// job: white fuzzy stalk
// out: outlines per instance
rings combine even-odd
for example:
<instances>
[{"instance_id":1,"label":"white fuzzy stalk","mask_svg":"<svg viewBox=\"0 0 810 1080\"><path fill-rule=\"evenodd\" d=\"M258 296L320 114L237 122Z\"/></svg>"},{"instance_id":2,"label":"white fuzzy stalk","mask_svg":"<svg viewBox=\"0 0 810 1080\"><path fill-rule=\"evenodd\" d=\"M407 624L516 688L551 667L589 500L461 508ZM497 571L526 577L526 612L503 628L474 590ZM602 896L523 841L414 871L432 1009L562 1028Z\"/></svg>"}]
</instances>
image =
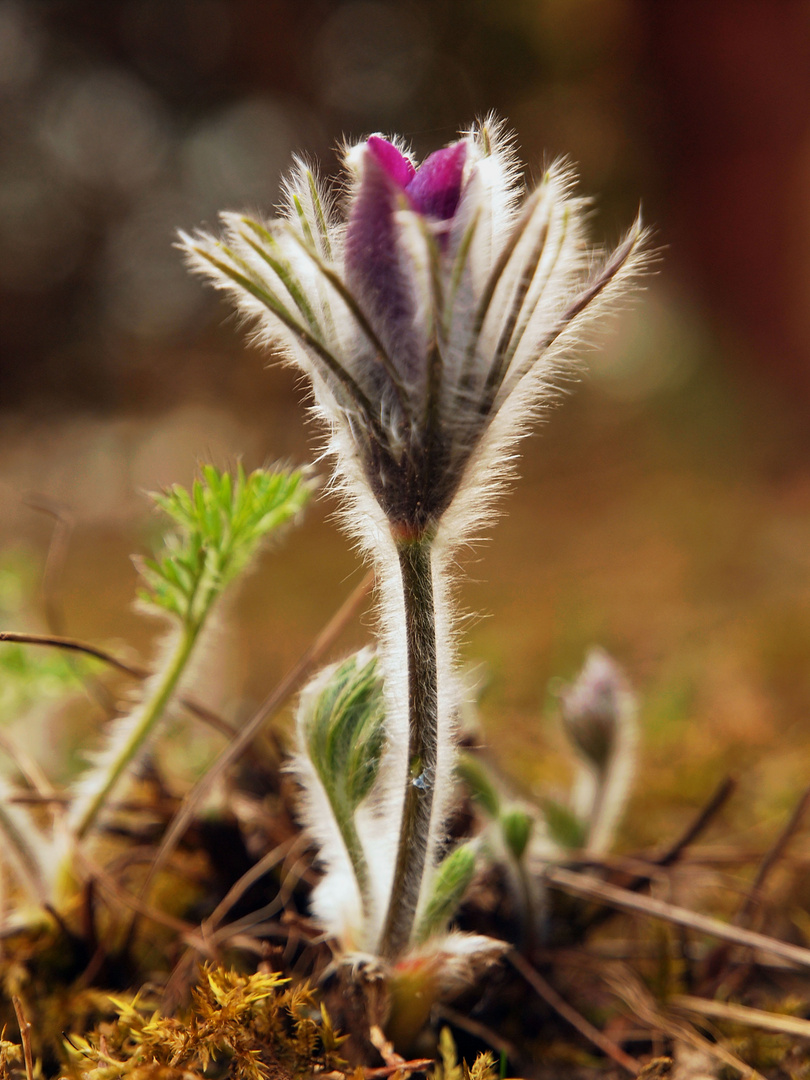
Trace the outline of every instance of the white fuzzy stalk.
<instances>
[{"instance_id":1,"label":"white fuzzy stalk","mask_svg":"<svg viewBox=\"0 0 810 1080\"><path fill-rule=\"evenodd\" d=\"M127 772L132 768L164 716L167 708L176 693L198 640L201 627L196 626L184 626L171 634L166 651L166 660L160 670L145 684L143 701L129 714L113 721L108 728L106 746L93 755L91 767L84 772L75 786L75 795L70 808L67 822L69 835L80 841L91 830L108 804L113 791Z\"/></svg>"}]
</instances>

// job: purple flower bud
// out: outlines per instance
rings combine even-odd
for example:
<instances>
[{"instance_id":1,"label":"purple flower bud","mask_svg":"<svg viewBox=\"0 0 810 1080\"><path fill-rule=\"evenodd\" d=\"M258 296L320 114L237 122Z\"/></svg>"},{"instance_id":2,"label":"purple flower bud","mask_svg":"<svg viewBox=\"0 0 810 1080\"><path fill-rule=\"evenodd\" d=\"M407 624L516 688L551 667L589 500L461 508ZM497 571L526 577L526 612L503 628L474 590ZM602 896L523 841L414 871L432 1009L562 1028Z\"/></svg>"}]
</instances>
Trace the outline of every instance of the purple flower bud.
<instances>
[{"instance_id":1,"label":"purple flower bud","mask_svg":"<svg viewBox=\"0 0 810 1080\"><path fill-rule=\"evenodd\" d=\"M366 148L377 161L394 183L405 189L416 173L416 170L411 161L387 140L379 136L373 135L367 140Z\"/></svg>"},{"instance_id":2,"label":"purple flower bud","mask_svg":"<svg viewBox=\"0 0 810 1080\"><path fill-rule=\"evenodd\" d=\"M366 143L360 164L360 183L349 214L344 247L345 281L363 312L376 329L382 343L400 375L409 381L418 377L419 344L415 323L417 305L412 274L403 253L396 216L405 191L398 179L407 177L407 166L413 174L413 167L390 143L378 138L374 144Z\"/></svg>"},{"instance_id":3,"label":"purple flower bud","mask_svg":"<svg viewBox=\"0 0 810 1080\"><path fill-rule=\"evenodd\" d=\"M367 318L378 328L380 338L404 383L419 388L427 376L425 365L424 326L419 324L419 313L426 304L420 295L419 262L423 252L413 249L402 218L403 211L413 211L446 233L444 222L451 218L459 205L467 146L463 141L429 156L418 170L391 142L373 135L354 151L359 173L359 184L351 207L345 239L345 270L347 283Z\"/></svg>"},{"instance_id":4,"label":"purple flower bud","mask_svg":"<svg viewBox=\"0 0 810 1080\"><path fill-rule=\"evenodd\" d=\"M428 157L405 189L415 209L423 215L441 220L449 219L455 214L461 195L463 171L466 158L466 144L461 141L452 146L435 152Z\"/></svg>"},{"instance_id":5,"label":"purple flower bud","mask_svg":"<svg viewBox=\"0 0 810 1080\"><path fill-rule=\"evenodd\" d=\"M439 221L444 221L453 217L460 201L464 167L467 157L467 143L462 140L431 154L418 169L392 144L379 136L371 136L366 142L366 149L384 170L390 179L406 193L411 207L420 214Z\"/></svg>"},{"instance_id":6,"label":"purple flower bud","mask_svg":"<svg viewBox=\"0 0 810 1080\"><path fill-rule=\"evenodd\" d=\"M561 691L560 698L563 723L566 733L577 748L598 771L603 771L616 751L620 727L634 710L633 696L623 672L607 653L596 647L590 651L583 668L575 682Z\"/></svg>"},{"instance_id":7,"label":"purple flower bud","mask_svg":"<svg viewBox=\"0 0 810 1080\"><path fill-rule=\"evenodd\" d=\"M267 224L237 215L225 215L226 241L203 234L183 239L193 262L220 286L234 289L246 311L259 317L267 342L276 341L311 378L320 410L331 420L342 473L374 498L395 539L435 535L441 524L454 543L486 514L490 496L514 456L510 448L538 407L547 400L583 332L644 265L642 231L637 224L617 249L600 260L589 257L584 227L586 203L572 194L572 175L563 165L550 168L534 191L525 193L512 143L497 123L486 121L418 165L395 143L375 134L346 151L351 181L341 217L336 196L300 161L286 184L283 216Z\"/></svg>"}]
</instances>

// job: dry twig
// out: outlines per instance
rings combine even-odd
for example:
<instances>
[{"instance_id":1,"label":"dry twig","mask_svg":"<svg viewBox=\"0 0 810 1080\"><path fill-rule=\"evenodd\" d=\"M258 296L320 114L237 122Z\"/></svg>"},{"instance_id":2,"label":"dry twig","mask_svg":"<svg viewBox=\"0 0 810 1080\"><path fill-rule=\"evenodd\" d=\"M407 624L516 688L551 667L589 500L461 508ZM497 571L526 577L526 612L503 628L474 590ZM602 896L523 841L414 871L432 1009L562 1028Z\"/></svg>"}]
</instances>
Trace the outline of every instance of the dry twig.
<instances>
[{"instance_id":1,"label":"dry twig","mask_svg":"<svg viewBox=\"0 0 810 1080\"><path fill-rule=\"evenodd\" d=\"M693 1014L727 1021L786 1035L797 1038L810 1039L810 1020L798 1017L779 1014L746 1006L687 995L675 995L668 999L669 1006Z\"/></svg>"},{"instance_id":2,"label":"dry twig","mask_svg":"<svg viewBox=\"0 0 810 1080\"><path fill-rule=\"evenodd\" d=\"M507 954L507 958L525 980L557 1013L577 1030L581 1035L632 1075L637 1076L642 1064L634 1058L596 1028L584 1017L558 994L555 990L520 953L513 950Z\"/></svg>"},{"instance_id":3,"label":"dry twig","mask_svg":"<svg viewBox=\"0 0 810 1080\"><path fill-rule=\"evenodd\" d=\"M34 1074L33 1057L30 1032L31 1026L30 1022L26 1019L21 1000L17 995L13 995L12 1000L19 1027L23 1049L27 1080L34 1080Z\"/></svg>"},{"instance_id":4,"label":"dry twig","mask_svg":"<svg viewBox=\"0 0 810 1080\"><path fill-rule=\"evenodd\" d=\"M599 880L590 875L579 873L560 867L549 866L544 875L549 884L565 891L609 904L624 910L632 911L691 929L728 942L776 956L800 967L810 968L810 949L783 942L767 935L731 925L714 918L658 899L641 896L633 892Z\"/></svg>"},{"instance_id":5,"label":"dry twig","mask_svg":"<svg viewBox=\"0 0 810 1080\"><path fill-rule=\"evenodd\" d=\"M783 856L790 842L801 826L810 805L810 788L807 788L801 796L785 826L763 858L760 864L747 896L736 917L737 925L748 927L761 899L765 884L770 873Z\"/></svg>"}]
</instances>

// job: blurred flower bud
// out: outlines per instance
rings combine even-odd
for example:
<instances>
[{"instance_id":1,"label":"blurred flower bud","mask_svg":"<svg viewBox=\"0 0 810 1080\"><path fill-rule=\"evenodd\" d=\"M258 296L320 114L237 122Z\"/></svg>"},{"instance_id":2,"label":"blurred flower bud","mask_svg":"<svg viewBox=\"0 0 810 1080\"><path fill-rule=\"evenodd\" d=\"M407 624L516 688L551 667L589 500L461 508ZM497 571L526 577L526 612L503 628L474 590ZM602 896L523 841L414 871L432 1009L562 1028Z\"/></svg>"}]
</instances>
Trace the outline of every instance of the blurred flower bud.
<instances>
[{"instance_id":1,"label":"blurred flower bud","mask_svg":"<svg viewBox=\"0 0 810 1080\"><path fill-rule=\"evenodd\" d=\"M575 748L599 773L604 773L616 753L622 726L631 723L635 708L634 696L622 671L604 650L595 648L590 651L581 672L575 681L559 693L564 731Z\"/></svg>"},{"instance_id":2,"label":"blurred flower bud","mask_svg":"<svg viewBox=\"0 0 810 1080\"><path fill-rule=\"evenodd\" d=\"M460 755L456 765L456 773L459 778L466 786L472 799L484 812L490 819L496 819L500 812L500 798L486 765L481 759L466 751Z\"/></svg>"},{"instance_id":3,"label":"blurred flower bud","mask_svg":"<svg viewBox=\"0 0 810 1080\"><path fill-rule=\"evenodd\" d=\"M508 849L519 863L523 857L529 842L534 826L534 817L524 809L517 807L513 807L502 814L500 820L501 829L504 841Z\"/></svg>"}]
</instances>

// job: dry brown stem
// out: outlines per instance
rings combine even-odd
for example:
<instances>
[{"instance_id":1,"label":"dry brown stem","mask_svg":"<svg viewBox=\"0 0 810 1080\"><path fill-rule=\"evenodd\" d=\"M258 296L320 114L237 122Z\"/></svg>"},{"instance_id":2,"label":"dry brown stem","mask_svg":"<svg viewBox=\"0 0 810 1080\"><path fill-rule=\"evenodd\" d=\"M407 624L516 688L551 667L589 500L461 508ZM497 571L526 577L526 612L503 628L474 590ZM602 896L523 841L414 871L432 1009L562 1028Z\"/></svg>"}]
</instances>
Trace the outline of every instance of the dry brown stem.
<instances>
[{"instance_id":1,"label":"dry brown stem","mask_svg":"<svg viewBox=\"0 0 810 1080\"><path fill-rule=\"evenodd\" d=\"M147 667L122 660L106 650L70 637L9 631L0 631L0 642L6 642L51 647L88 656L98 660L126 675L143 682L152 676L153 672ZM192 697L184 695L178 699L184 708L222 734L231 737L235 736L236 730L232 725Z\"/></svg>"},{"instance_id":2,"label":"dry brown stem","mask_svg":"<svg viewBox=\"0 0 810 1080\"><path fill-rule=\"evenodd\" d=\"M580 873L563 868L550 866L543 875L549 884L564 891L599 901L613 906L691 929L728 942L776 956L797 966L810 969L810 949L786 943L769 936L725 923L718 919L654 898L641 896L631 891L599 880L591 875Z\"/></svg>"},{"instance_id":3,"label":"dry brown stem","mask_svg":"<svg viewBox=\"0 0 810 1080\"><path fill-rule=\"evenodd\" d=\"M670 1007L700 1016L723 1020L790 1036L796 1038L810 1039L810 1020L766 1011L734 1003L730 1003L687 995L674 995L667 1001Z\"/></svg>"},{"instance_id":4,"label":"dry brown stem","mask_svg":"<svg viewBox=\"0 0 810 1080\"><path fill-rule=\"evenodd\" d=\"M506 955L509 961L532 988L546 1001L549 1006L578 1031L581 1035L633 1076L637 1076L642 1064L630 1055L596 1028L572 1006L561 997L557 992L521 954L513 950Z\"/></svg>"},{"instance_id":5,"label":"dry brown stem","mask_svg":"<svg viewBox=\"0 0 810 1080\"><path fill-rule=\"evenodd\" d=\"M31 1028L30 1022L26 1019L21 1000L17 995L14 995L12 1000L19 1027L23 1049L24 1058L27 1080L34 1080L34 1072L33 1057L30 1032Z\"/></svg>"}]
</instances>

